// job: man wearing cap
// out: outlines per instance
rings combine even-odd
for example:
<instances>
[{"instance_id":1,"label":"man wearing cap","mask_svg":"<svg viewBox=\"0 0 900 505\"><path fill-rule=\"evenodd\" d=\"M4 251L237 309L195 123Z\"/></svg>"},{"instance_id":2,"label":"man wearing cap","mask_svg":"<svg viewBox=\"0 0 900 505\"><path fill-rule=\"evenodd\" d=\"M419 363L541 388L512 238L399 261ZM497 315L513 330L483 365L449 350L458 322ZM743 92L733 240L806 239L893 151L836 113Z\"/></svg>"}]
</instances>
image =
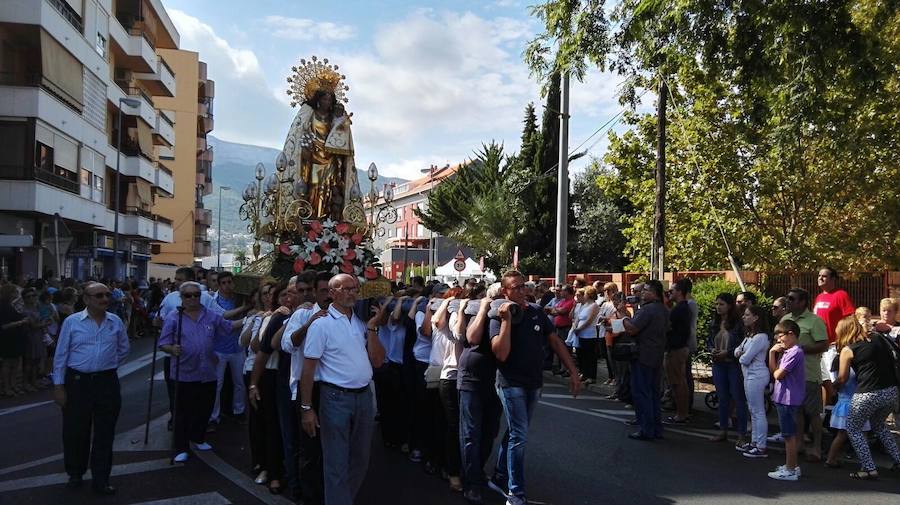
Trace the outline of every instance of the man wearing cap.
<instances>
[{"instance_id":1,"label":"man wearing cap","mask_svg":"<svg viewBox=\"0 0 900 505\"><path fill-rule=\"evenodd\" d=\"M63 410L63 437L65 470L70 477L66 487L75 488L82 486L83 475L87 470L89 453L93 492L103 495L113 495L117 490L108 483L112 465L113 443L117 419L121 406L120 386L116 370L123 363L129 352L129 339L123 323L119 317L107 311L111 294L107 286L99 283L89 283L84 290L83 298L86 308L79 313L73 314L63 322L55 353L53 374L54 400Z\"/></svg>"}]
</instances>

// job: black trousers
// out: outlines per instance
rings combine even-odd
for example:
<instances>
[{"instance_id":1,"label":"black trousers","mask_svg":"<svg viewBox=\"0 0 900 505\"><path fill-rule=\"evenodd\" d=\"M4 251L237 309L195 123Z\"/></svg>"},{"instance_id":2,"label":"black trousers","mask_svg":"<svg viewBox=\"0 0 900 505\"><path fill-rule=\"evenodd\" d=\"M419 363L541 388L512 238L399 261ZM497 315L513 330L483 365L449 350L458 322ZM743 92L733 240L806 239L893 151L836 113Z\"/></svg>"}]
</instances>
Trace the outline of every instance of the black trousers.
<instances>
[{"instance_id":1,"label":"black trousers","mask_svg":"<svg viewBox=\"0 0 900 505\"><path fill-rule=\"evenodd\" d=\"M461 471L460 428L459 399L456 380L440 379L439 391L440 400L444 411L445 429L442 437L445 449L445 469L450 476L461 476Z\"/></svg>"},{"instance_id":2,"label":"black trousers","mask_svg":"<svg viewBox=\"0 0 900 505\"><path fill-rule=\"evenodd\" d=\"M201 443L205 442L206 427L213 408L216 390L216 381L204 382L188 382L180 381L176 383L177 395L176 416L174 422L174 448L176 453L186 452L188 448L188 442Z\"/></svg>"},{"instance_id":3,"label":"black trousers","mask_svg":"<svg viewBox=\"0 0 900 505\"><path fill-rule=\"evenodd\" d=\"M298 442L298 467L300 486L303 501L305 505L322 505L324 501L323 462L321 443L321 436L311 437L300 426ZM320 387L317 381L313 387L312 407L318 413ZM302 413L299 386L298 387L296 406L298 419L302 419Z\"/></svg>"},{"instance_id":4,"label":"black trousers","mask_svg":"<svg viewBox=\"0 0 900 505\"><path fill-rule=\"evenodd\" d=\"M412 414L411 449L417 449L424 452L430 448L429 443L431 436L432 427L428 393L424 376L425 371L428 367L428 363L415 360L414 365L414 377L413 390L411 394L413 398L412 407Z\"/></svg>"},{"instance_id":5,"label":"black trousers","mask_svg":"<svg viewBox=\"0 0 900 505\"><path fill-rule=\"evenodd\" d=\"M266 470L269 480L282 480L284 473L284 459L282 438L276 402L276 382L277 370L265 369L260 378L258 386L260 395L260 400L256 409L250 407L249 412L249 424L251 456L251 463L254 467L259 464L261 470ZM248 373L244 384L250 384Z\"/></svg>"},{"instance_id":6,"label":"black trousers","mask_svg":"<svg viewBox=\"0 0 900 505\"><path fill-rule=\"evenodd\" d=\"M608 378L615 379L615 373L613 367L613 361L610 355L610 349L607 347L604 339L600 339L599 348L599 356L604 359L607 368L608 374Z\"/></svg>"},{"instance_id":7,"label":"black trousers","mask_svg":"<svg viewBox=\"0 0 900 505\"><path fill-rule=\"evenodd\" d=\"M600 339L596 338L584 339L579 337L579 345L577 354L578 362L578 367L584 377L596 381L597 373L597 358Z\"/></svg>"},{"instance_id":8,"label":"black trousers","mask_svg":"<svg viewBox=\"0 0 900 505\"><path fill-rule=\"evenodd\" d=\"M67 398L63 413L63 430L64 462L66 473L75 477L80 477L87 471L89 456L94 487L102 487L108 484L112 463L113 444L115 427L121 406L120 384L115 369L91 374L85 374L70 368L65 373L65 389Z\"/></svg>"},{"instance_id":9,"label":"black trousers","mask_svg":"<svg viewBox=\"0 0 900 505\"><path fill-rule=\"evenodd\" d=\"M406 442L403 427L403 381L401 365L389 362L374 370L374 378L379 419L383 442L387 445L398 446Z\"/></svg>"}]
</instances>

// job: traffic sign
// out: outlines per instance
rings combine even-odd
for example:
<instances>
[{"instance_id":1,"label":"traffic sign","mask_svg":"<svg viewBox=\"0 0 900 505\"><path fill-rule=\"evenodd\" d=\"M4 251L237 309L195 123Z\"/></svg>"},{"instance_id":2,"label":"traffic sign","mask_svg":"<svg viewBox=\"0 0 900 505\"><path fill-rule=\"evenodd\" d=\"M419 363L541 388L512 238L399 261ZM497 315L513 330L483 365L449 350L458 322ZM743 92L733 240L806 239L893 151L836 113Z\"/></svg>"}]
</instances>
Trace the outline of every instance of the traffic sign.
<instances>
[{"instance_id":1,"label":"traffic sign","mask_svg":"<svg viewBox=\"0 0 900 505\"><path fill-rule=\"evenodd\" d=\"M466 262L463 260L455 260L453 265L455 270L459 272L461 272L465 270L466 266Z\"/></svg>"}]
</instances>

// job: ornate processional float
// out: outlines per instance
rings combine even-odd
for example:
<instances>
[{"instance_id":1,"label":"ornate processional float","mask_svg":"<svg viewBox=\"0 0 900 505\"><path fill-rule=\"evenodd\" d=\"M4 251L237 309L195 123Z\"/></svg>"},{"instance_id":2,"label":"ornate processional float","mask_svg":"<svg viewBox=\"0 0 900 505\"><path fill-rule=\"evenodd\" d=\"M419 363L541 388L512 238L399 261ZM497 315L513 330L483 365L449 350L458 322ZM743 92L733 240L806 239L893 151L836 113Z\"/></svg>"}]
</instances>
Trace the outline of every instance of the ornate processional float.
<instances>
[{"instance_id":1,"label":"ornate processional float","mask_svg":"<svg viewBox=\"0 0 900 505\"><path fill-rule=\"evenodd\" d=\"M393 196L391 187L386 184L381 194L374 188L378 173L374 162L369 167L370 190L367 199L373 214L367 220L354 157L351 114L346 109L348 87L337 66L313 56L310 60L301 59L288 78L291 106L301 106L285 139L284 147L275 160L275 171L267 175L263 163L257 164L253 180L244 189L240 216L254 237L253 254L256 260L236 276L238 292L249 294L264 277L283 281L305 270L326 271L334 274L343 273L357 276L364 285L361 297L389 295L389 282L381 275L379 262L372 246L372 238L379 234L378 224L396 222L397 214L391 203ZM261 242L270 242L275 250L260 258ZM375 204L381 202L381 210L375 215Z\"/></svg>"}]
</instances>

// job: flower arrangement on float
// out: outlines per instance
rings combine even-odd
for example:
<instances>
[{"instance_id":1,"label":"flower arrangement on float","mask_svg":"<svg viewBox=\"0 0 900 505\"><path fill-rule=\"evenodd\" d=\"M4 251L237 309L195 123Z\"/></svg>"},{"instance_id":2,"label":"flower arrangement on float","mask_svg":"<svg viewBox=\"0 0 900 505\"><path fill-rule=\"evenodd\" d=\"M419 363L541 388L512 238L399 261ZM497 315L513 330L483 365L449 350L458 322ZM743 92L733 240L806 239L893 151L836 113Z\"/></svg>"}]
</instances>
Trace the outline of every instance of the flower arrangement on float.
<instances>
[{"instance_id":1,"label":"flower arrangement on float","mask_svg":"<svg viewBox=\"0 0 900 505\"><path fill-rule=\"evenodd\" d=\"M277 249L279 255L293 262L292 269L294 273L310 270L335 274L343 273L357 276L361 279L372 280L379 276L378 270L379 262L372 250L372 245L366 235L348 223L326 219L321 221L315 220L303 223L302 232L295 239L282 242Z\"/></svg>"}]
</instances>

